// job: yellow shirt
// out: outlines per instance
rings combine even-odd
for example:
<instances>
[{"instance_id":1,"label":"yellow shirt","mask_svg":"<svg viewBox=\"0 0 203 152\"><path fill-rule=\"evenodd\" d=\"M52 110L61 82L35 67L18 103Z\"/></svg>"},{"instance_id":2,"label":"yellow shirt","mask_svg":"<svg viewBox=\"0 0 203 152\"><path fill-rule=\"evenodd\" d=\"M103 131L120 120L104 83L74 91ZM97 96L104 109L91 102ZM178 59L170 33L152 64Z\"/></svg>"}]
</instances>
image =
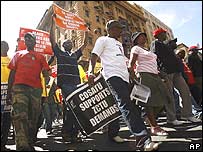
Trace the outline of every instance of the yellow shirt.
<instances>
[{"instance_id":1,"label":"yellow shirt","mask_svg":"<svg viewBox=\"0 0 203 152\"><path fill-rule=\"evenodd\" d=\"M86 74L82 66L80 65L78 65L79 73L81 81L81 83L83 83L87 82L87 79Z\"/></svg>"},{"instance_id":2,"label":"yellow shirt","mask_svg":"<svg viewBox=\"0 0 203 152\"><path fill-rule=\"evenodd\" d=\"M11 60L7 57L1 57L1 82L8 83L8 79L10 71L9 67L8 69L7 67L10 61Z\"/></svg>"},{"instance_id":3,"label":"yellow shirt","mask_svg":"<svg viewBox=\"0 0 203 152\"><path fill-rule=\"evenodd\" d=\"M44 89L46 89L45 85L46 81L45 83L45 79L42 74L41 72L40 78L41 76L42 89L43 89L42 96L43 97L47 97L48 95L47 94L47 90Z\"/></svg>"}]
</instances>

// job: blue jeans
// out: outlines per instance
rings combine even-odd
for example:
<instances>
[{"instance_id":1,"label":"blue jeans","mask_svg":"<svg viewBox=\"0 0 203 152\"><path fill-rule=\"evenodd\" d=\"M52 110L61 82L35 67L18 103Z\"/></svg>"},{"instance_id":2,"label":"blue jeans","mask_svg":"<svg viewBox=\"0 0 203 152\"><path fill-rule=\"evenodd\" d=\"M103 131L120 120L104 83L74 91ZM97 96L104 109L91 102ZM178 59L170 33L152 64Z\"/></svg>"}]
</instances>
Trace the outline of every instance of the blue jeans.
<instances>
[{"instance_id":1,"label":"blue jeans","mask_svg":"<svg viewBox=\"0 0 203 152\"><path fill-rule=\"evenodd\" d=\"M109 85L110 89L111 89L113 94L116 98L117 104L121 112L124 119L130 130L133 135L138 136L148 136L150 137L147 131L147 129L142 118L141 117L141 112L138 106L136 105L131 101L130 102L130 97L129 84L121 79L121 78L115 76L108 79L107 82ZM112 127L111 127L112 129L114 128ZM150 140L152 139L150 138L149 138Z\"/></svg>"},{"instance_id":2,"label":"blue jeans","mask_svg":"<svg viewBox=\"0 0 203 152\"><path fill-rule=\"evenodd\" d=\"M64 113L63 121L62 132L63 134L67 134L71 137L76 137L78 135L79 131L79 126L76 119L73 114L71 110L65 106L63 109L63 115ZM62 92L62 94L64 98L65 101L66 99L66 97L75 90L77 86L76 85L64 84L61 86ZM65 105L65 103L62 104Z\"/></svg>"}]
</instances>

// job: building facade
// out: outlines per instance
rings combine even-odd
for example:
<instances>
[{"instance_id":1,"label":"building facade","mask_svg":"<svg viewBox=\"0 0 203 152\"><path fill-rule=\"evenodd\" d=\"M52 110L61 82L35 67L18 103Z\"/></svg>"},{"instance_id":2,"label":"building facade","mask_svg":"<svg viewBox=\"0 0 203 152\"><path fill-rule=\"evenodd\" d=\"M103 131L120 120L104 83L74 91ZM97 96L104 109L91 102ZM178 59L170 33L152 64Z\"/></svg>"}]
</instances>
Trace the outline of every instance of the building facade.
<instances>
[{"instance_id":1,"label":"building facade","mask_svg":"<svg viewBox=\"0 0 203 152\"><path fill-rule=\"evenodd\" d=\"M153 31L158 28L162 28L166 30L167 32L167 39L170 40L168 39L172 39L174 38L173 33L171 29L171 28L166 25L153 15L145 9L140 6L141 7L144 14L144 16L147 20L146 25L146 29L145 33L146 32L148 37L148 41L151 42L155 39L153 36Z\"/></svg>"},{"instance_id":2,"label":"building facade","mask_svg":"<svg viewBox=\"0 0 203 152\"><path fill-rule=\"evenodd\" d=\"M128 57L132 46L131 41L131 34L137 31L146 32L147 34L148 40L145 47L149 48L150 44L153 39L152 33L155 28L161 27L169 31L168 36L169 38L173 38L172 30L151 14L145 10L140 6L134 3L132 4L126 1L54 1L58 6L66 10L76 14L84 20L91 31L88 36L88 44L86 48L83 53L81 60L84 64L88 64L90 54L94 46L96 39L100 36L107 35L107 32L105 28L106 22L112 19L118 20L121 24L125 25L120 41L121 41L124 47L124 51L126 56ZM59 46L61 46L61 42L65 39L71 39L74 43L74 49L78 48L82 43L84 36L84 31L67 30L57 27L55 33L56 31L56 39L58 42ZM43 30L49 32L50 28L51 19L52 11L51 6L45 13L38 25L37 29Z\"/></svg>"}]
</instances>

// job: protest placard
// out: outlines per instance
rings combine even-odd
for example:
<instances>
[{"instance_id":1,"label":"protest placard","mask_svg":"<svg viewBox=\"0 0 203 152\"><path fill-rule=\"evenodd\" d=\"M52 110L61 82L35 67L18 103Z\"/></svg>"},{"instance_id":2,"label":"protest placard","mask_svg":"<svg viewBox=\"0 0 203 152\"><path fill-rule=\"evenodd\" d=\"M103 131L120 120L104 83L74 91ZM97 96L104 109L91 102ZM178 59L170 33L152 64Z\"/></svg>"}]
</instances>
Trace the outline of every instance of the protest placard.
<instances>
[{"instance_id":1,"label":"protest placard","mask_svg":"<svg viewBox=\"0 0 203 152\"><path fill-rule=\"evenodd\" d=\"M121 115L121 113L116 103L115 98L112 94L107 84L101 74L95 78L95 82L94 86L90 86L86 83L81 85L72 93L66 98L65 103L72 111L76 118L79 124L86 134L89 135L93 133L97 130L106 125L112 121L119 118Z\"/></svg>"},{"instance_id":2,"label":"protest placard","mask_svg":"<svg viewBox=\"0 0 203 152\"><path fill-rule=\"evenodd\" d=\"M59 6L55 4L51 5L53 6L54 13L56 14L56 18L55 19L56 25L62 28L73 30L78 30L87 31L88 29L85 22L84 21L84 20L75 14L71 12L69 12L59 7Z\"/></svg>"},{"instance_id":3,"label":"protest placard","mask_svg":"<svg viewBox=\"0 0 203 152\"><path fill-rule=\"evenodd\" d=\"M12 108L12 105L8 105L6 101L7 99L8 87L8 83L5 83L1 82L1 112L11 112Z\"/></svg>"},{"instance_id":4,"label":"protest placard","mask_svg":"<svg viewBox=\"0 0 203 152\"><path fill-rule=\"evenodd\" d=\"M20 29L19 36L18 46L17 50L19 51L21 50L25 50L26 48L24 41L24 35L28 32L34 33L36 36L36 44L34 48L34 51L39 52L45 54L53 55L53 53L49 37L49 33L41 30L32 29L24 28L21 27Z\"/></svg>"}]
</instances>

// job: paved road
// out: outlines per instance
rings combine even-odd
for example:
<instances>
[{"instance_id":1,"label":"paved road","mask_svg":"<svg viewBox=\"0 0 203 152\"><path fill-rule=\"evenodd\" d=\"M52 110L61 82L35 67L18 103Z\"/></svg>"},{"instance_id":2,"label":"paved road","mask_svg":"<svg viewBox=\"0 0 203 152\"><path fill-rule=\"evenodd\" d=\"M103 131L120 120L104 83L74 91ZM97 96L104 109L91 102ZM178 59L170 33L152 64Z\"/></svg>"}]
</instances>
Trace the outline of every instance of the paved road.
<instances>
[{"instance_id":1,"label":"paved road","mask_svg":"<svg viewBox=\"0 0 203 152\"><path fill-rule=\"evenodd\" d=\"M121 129L119 133L120 137L126 138L126 142L121 144L114 143L108 140L107 134L100 131L95 132L91 137L86 138L83 143L71 144L67 142L63 142L60 131L61 127L61 123L54 124L53 134L47 135L45 130L41 129L38 134L38 142L36 143L35 150L40 151L67 151L73 149L79 151L95 150L100 151L133 151L135 140L131 139L129 130L124 123L121 123ZM176 127L170 126L166 124L166 118L161 116L158 122L163 128L168 131L169 135L161 137L159 136L152 136L153 141L156 141L160 143L159 150L157 151L202 151L202 123L196 123L184 122L184 124ZM10 135L9 140L7 147L12 150L15 150L15 145L13 140Z\"/></svg>"}]
</instances>

